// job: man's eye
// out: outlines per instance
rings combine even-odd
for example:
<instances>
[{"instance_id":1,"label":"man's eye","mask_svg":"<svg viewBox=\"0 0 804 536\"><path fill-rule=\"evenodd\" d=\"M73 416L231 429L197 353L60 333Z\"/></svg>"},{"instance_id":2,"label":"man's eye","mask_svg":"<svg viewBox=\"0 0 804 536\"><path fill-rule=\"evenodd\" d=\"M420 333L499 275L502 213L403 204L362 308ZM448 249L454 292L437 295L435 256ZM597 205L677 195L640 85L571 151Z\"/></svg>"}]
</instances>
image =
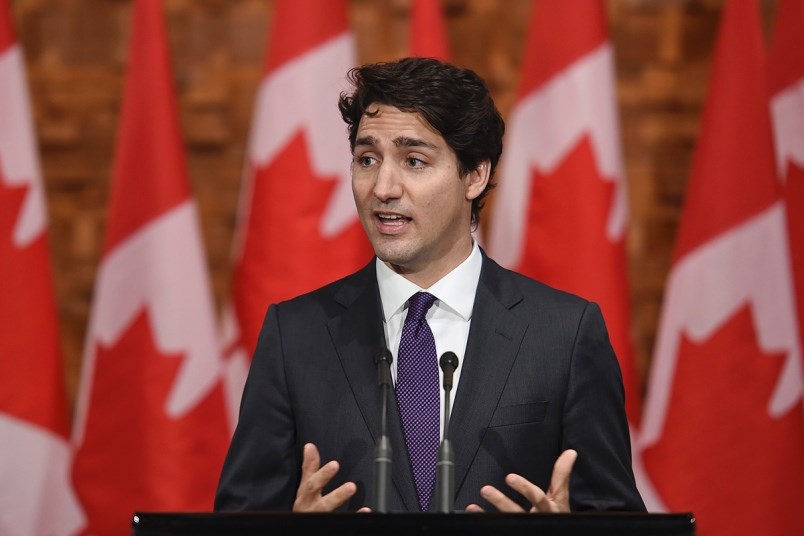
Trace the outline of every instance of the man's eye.
<instances>
[{"instance_id":1,"label":"man's eye","mask_svg":"<svg viewBox=\"0 0 804 536\"><path fill-rule=\"evenodd\" d=\"M366 167L370 166L375 163L376 160L373 157L369 156L360 156L356 158L357 163L362 167Z\"/></svg>"},{"instance_id":2,"label":"man's eye","mask_svg":"<svg viewBox=\"0 0 804 536\"><path fill-rule=\"evenodd\" d=\"M407 165L412 168L417 168L422 167L426 165L425 162L417 158L411 157L410 157L406 159L406 161Z\"/></svg>"}]
</instances>

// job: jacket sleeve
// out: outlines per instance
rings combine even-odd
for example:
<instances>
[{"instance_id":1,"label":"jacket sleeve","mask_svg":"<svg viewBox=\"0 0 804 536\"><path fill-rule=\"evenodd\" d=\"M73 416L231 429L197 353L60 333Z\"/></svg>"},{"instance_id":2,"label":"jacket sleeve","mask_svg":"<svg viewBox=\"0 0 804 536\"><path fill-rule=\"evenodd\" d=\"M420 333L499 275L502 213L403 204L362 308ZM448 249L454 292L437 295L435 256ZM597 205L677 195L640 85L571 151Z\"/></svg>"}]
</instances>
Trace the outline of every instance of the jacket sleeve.
<instances>
[{"instance_id":1,"label":"jacket sleeve","mask_svg":"<svg viewBox=\"0 0 804 536\"><path fill-rule=\"evenodd\" d=\"M636 487L632 467L629 430L625 414L623 382L618 362L609 340L602 314L596 304L589 302L581 317L570 363L570 375L562 429L562 450L571 448L579 452L570 481L571 511L595 510L645 511L645 506Z\"/></svg>"},{"instance_id":2,"label":"jacket sleeve","mask_svg":"<svg viewBox=\"0 0 804 536\"><path fill-rule=\"evenodd\" d=\"M291 510L300 479L301 448L297 443L294 418L287 382L278 307L273 304L268 310L260 335L242 397L238 423L222 471L215 499L215 511L270 510Z\"/></svg>"}]
</instances>

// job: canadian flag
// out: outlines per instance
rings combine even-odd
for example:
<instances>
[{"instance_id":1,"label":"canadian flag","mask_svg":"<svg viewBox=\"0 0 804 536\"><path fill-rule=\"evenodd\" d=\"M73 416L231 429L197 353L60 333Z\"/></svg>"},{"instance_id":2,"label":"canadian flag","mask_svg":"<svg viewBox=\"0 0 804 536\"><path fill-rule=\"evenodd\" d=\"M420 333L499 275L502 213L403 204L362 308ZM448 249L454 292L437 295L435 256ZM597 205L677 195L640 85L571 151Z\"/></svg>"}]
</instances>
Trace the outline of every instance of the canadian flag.
<instances>
[{"instance_id":1,"label":"canadian flag","mask_svg":"<svg viewBox=\"0 0 804 536\"><path fill-rule=\"evenodd\" d=\"M46 232L47 220L43 183L38 160L22 51L15 39L8 0L0 0L0 294L5 302L0 314L0 472L0 535L71 534L83 524L83 516L70 482L69 422L57 326L57 317Z\"/></svg>"},{"instance_id":2,"label":"canadian flag","mask_svg":"<svg viewBox=\"0 0 804 536\"><path fill-rule=\"evenodd\" d=\"M769 61L772 124L774 132L775 150L778 177L781 181L785 199L795 287L798 307L799 332L804 338L804 33L804 0L781 0L778 7Z\"/></svg>"},{"instance_id":3,"label":"canadian flag","mask_svg":"<svg viewBox=\"0 0 804 536\"><path fill-rule=\"evenodd\" d=\"M345 73L355 64L354 40L347 28L347 1L278 0L274 3L273 26L268 46L266 74L258 88L241 194L237 234L233 253L234 269L231 304L224 313L224 339L227 349L227 388L231 422L235 423L242 388L264 315L268 305L320 287L361 267L371 258L372 251L358 220L351 189L351 160L345 126L337 108L338 94L347 89Z\"/></svg>"},{"instance_id":4,"label":"canadian flag","mask_svg":"<svg viewBox=\"0 0 804 536\"><path fill-rule=\"evenodd\" d=\"M444 18L440 0L413 0L410 17L410 42L409 47L411 56L428 57L448 61L450 56Z\"/></svg>"},{"instance_id":5,"label":"canadian flag","mask_svg":"<svg viewBox=\"0 0 804 536\"><path fill-rule=\"evenodd\" d=\"M641 399L634 365L625 246L627 223L627 192L621 152L614 79L613 51L608 39L603 1L573 0L559 2L538 0L534 3L518 100L510 115L499 183L494 202L487 244L490 255L503 265L567 291L573 292L599 303L604 314L612 343L619 359L625 385L627 414L631 423L637 422Z\"/></svg>"},{"instance_id":6,"label":"canadian flag","mask_svg":"<svg viewBox=\"0 0 804 536\"><path fill-rule=\"evenodd\" d=\"M174 94L161 1L138 0L133 3L134 16L103 256L98 270L87 336L73 437L76 451L73 472L75 486L88 516L87 533L128 535L134 510L210 510L229 435L221 379L222 366L213 305L195 204L191 199Z\"/></svg>"},{"instance_id":7,"label":"canadian flag","mask_svg":"<svg viewBox=\"0 0 804 536\"><path fill-rule=\"evenodd\" d=\"M661 502L648 507L696 513L700 534L804 534L804 415L802 411L801 347L796 316L785 210L776 176L759 10L756 0L733 0L726 3L716 47L697 150L693 161L672 269L667 283L640 436L643 460Z\"/></svg>"}]
</instances>

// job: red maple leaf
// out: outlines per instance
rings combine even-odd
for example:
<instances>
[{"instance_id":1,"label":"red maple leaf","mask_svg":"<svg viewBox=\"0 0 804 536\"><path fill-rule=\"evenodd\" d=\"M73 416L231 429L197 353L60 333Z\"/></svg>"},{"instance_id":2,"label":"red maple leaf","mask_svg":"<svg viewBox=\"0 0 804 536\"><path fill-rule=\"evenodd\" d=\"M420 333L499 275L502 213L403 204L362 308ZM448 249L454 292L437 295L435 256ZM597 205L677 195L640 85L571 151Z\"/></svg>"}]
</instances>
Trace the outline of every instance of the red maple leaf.
<instances>
[{"instance_id":1,"label":"red maple leaf","mask_svg":"<svg viewBox=\"0 0 804 536\"><path fill-rule=\"evenodd\" d=\"M320 235L320 224L338 181L335 177L317 177L310 167L305 136L300 132L270 164L254 170L252 200L242 258L236 267L233 292L247 347L251 352L256 345L257 336L267 305L313 290L350 273L363 266L373 254L358 219L339 235L327 238Z\"/></svg>"},{"instance_id":2,"label":"red maple leaf","mask_svg":"<svg viewBox=\"0 0 804 536\"><path fill-rule=\"evenodd\" d=\"M4 178L0 174L0 294L3 298L3 306L0 310L0 379L0 411L14 415L19 418L42 426L66 437L68 433L68 419L57 328L57 317L47 243L44 232L28 245L20 247L14 244L12 236L19 217L21 206L29 192L28 186L6 187Z\"/></svg>"},{"instance_id":3,"label":"red maple leaf","mask_svg":"<svg viewBox=\"0 0 804 536\"><path fill-rule=\"evenodd\" d=\"M134 511L190 511L211 510L218 478L229 437L225 422L223 395L219 385L190 412L178 418L172 418L165 414L166 401L182 362L182 355L162 355L154 345L148 314L142 311L116 344L110 347L97 346L97 355L84 439L74 459L73 480L88 517L88 532L96 534L129 534L131 517Z\"/></svg>"},{"instance_id":4,"label":"red maple leaf","mask_svg":"<svg viewBox=\"0 0 804 536\"><path fill-rule=\"evenodd\" d=\"M654 483L671 511L694 511L701 534L804 534L804 518L800 510L804 500L804 420L800 403L777 419L768 414L769 401L776 386L785 354L764 354L758 347L749 308L745 307L700 345L684 338L681 343L666 423L660 442L643 452L643 459Z\"/></svg>"},{"instance_id":5,"label":"red maple leaf","mask_svg":"<svg viewBox=\"0 0 804 536\"><path fill-rule=\"evenodd\" d=\"M623 238L613 243L605 234L613 199L615 183L603 179L599 172L588 136L584 136L554 171L548 175L533 171L524 256L516 270L558 288L578 294L599 304L606 320L612 343L620 362L626 387L628 416L632 422L638 422L640 407L630 334L629 291L627 285L627 269Z\"/></svg>"}]
</instances>

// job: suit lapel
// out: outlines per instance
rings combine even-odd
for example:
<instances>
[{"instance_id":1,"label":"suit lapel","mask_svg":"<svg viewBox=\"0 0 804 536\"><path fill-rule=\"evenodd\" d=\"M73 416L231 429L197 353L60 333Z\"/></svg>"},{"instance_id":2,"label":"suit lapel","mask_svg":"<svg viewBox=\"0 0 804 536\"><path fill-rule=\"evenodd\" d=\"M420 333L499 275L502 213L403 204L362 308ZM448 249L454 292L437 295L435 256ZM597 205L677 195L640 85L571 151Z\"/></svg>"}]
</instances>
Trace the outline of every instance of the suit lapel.
<instances>
[{"instance_id":1,"label":"suit lapel","mask_svg":"<svg viewBox=\"0 0 804 536\"><path fill-rule=\"evenodd\" d=\"M368 266L345 281L333 297L344 309L342 314L334 316L328 323L329 332L351 389L375 445L380 433L381 399L376 367L374 363L374 354L386 346L382 320L383 316L376 276L375 263L373 259ZM406 509L414 511L418 509L418 501L395 397L391 391L388 410L388 424L393 456L393 481Z\"/></svg>"},{"instance_id":2,"label":"suit lapel","mask_svg":"<svg viewBox=\"0 0 804 536\"><path fill-rule=\"evenodd\" d=\"M456 497L459 492L495 410L528 325L510 310L523 299L510 274L484 255L483 264L474 305L466 352L450 424L450 437L456 453Z\"/></svg>"}]
</instances>

